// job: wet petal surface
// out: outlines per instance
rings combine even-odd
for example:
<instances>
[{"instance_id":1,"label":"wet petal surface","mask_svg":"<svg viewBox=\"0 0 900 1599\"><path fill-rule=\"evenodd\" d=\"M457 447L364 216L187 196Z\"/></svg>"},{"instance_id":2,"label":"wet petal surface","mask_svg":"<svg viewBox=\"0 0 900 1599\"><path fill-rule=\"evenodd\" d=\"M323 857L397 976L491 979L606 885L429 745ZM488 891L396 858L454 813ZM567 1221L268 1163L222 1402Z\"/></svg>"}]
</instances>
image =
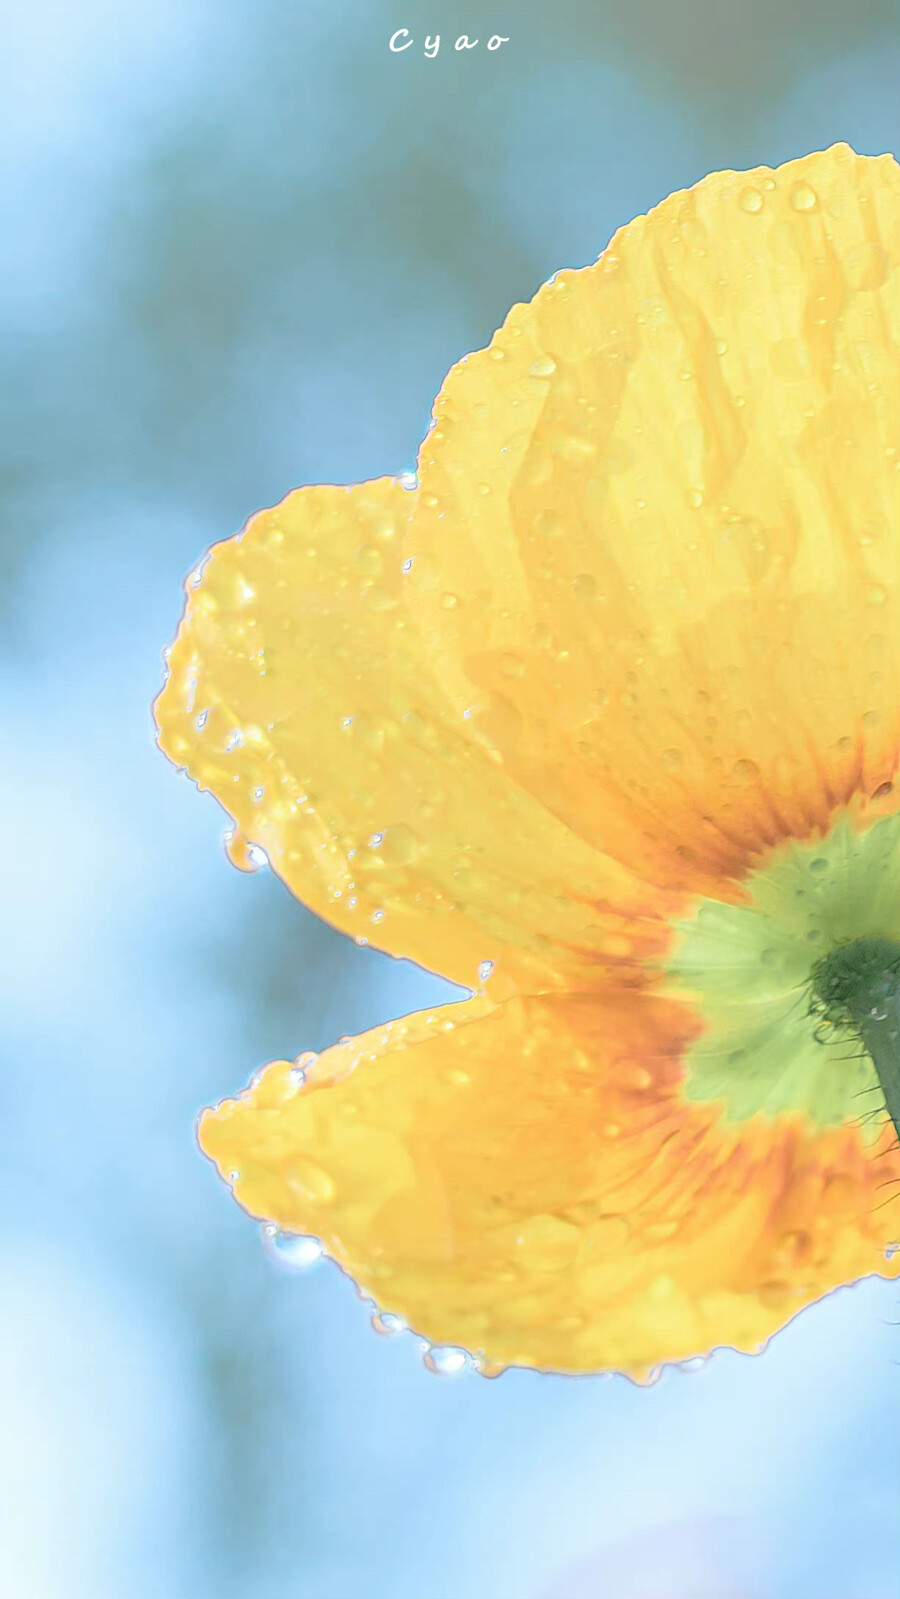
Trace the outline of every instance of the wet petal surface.
<instances>
[{"instance_id":1,"label":"wet petal surface","mask_svg":"<svg viewBox=\"0 0 900 1599\"><path fill-rule=\"evenodd\" d=\"M680 1055L699 1024L686 1007L646 994L609 993L596 997L519 998L497 1006L482 998L406 1018L324 1052L300 1084L290 1062L274 1062L241 1097L203 1115L200 1140L248 1211L289 1231L315 1235L376 1301L437 1344L462 1345L494 1362L577 1372L613 1368L644 1379L659 1362L691 1358L722 1344L753 1351L801 1307L839 1284L872 1272L897 1273L883 1252L900 1230L900 1155L885 1141L873 1149L851 1125L816 1133L800 1115L728 1125L717 1107L685 1103Z\"/></svg>"}]
</instances>

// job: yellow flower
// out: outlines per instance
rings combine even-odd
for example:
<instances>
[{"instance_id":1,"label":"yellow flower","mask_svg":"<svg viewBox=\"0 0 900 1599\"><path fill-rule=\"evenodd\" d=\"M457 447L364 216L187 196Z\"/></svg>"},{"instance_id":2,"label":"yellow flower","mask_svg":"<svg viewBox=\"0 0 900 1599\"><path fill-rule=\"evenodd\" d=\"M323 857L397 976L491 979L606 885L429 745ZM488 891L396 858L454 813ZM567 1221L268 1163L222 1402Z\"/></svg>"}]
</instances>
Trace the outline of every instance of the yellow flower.
<instances>
[{"instance_id":1,"label":"yellow flower","mask_svg":"<svg viewBox=\"0 0 900 1599\"><path fill-rule=\"evenodd\" d=\"M511 1363L574 1372L614 1368L636 1377L723 1344L754 1351L799 1308L844 1282L900 1271L900 1150L884 1106L897 1068L895 957L900 951L900 539L900 170L890 157L858 158L845 144L774 170L715 174L622 229L592 267L560 273L446 378L413 480L299 489L217 547L193 579L157 713L163 750L222 802L240 829L232 853L255 844L301 900L339 929L479 992L336 1045L303 1068L275 1061L239 1097L203 1114L199 1138L248 1212L293 1232L314 1234L370 1295L434 1342L476 1350L486 1371Z\"/></svg>"}]
</instances>

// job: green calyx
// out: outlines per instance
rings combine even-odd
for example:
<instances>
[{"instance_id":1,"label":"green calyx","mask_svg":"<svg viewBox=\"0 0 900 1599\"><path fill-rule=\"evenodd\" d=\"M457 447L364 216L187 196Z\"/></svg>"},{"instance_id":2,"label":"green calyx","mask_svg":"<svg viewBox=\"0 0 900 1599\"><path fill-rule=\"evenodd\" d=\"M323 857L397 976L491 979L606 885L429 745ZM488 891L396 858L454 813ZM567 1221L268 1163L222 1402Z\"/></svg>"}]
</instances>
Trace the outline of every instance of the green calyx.
<instances>
[{"instance_id":1,"label":"green calyx","mask_svg":"<svg viewBox=\"0 0 900 1599\"><path fill-rule=\"evenodd\" d=\"M883 1131L886 1105L896 1125L898 1112L897 987L891 988L895 952L900 952L900 813L865 826L844 814L824 839L784 844L743 883L747 901L739 906L704 897L681 925L666 966L670 991L696 1008L703 1028L685 1058L684 1096L691 1101L718 1103L727 1122L798 1112L818 1128L854 1122L873 1142Z\"/></svg>"},{"instance_id":2,"label":"green calyx","mask_svg":"<svg viewBox=\"0 0 900 1599\"><path fill-rule=\"evenodd\" d=\"M812 970L810 1016L817 1018L819 1031L834 1028L858 1037L872 1060L888 1111L900 1139L900 942L891 938L874 936L861 938L837 946L819 961Z\"/></svg>"}]
</instances>

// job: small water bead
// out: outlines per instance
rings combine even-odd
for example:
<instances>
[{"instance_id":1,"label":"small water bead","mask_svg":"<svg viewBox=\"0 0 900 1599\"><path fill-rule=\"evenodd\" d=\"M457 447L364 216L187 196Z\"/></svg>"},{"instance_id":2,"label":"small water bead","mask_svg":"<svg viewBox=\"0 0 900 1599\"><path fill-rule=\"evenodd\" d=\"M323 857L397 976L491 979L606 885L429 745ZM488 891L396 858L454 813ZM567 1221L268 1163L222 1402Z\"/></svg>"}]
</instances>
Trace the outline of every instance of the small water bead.
<instances>
[{"instance_id":1,"label":"small water bead","mask_svg":"<svg viewBox=\"0 0 900 1599\"><path fill-rule=\"evenodd\" d=\"M700 509L704 503L704 496L701 490L697 488L691 488L686 493L686 501L690 509Z\"/></svg>"},{"instance_id":2,"label":"small water bead","mask_svg":"<svg viewBox=\"0 0 900 1599\"><path fill-rule=\"evenodd\" d=\"M572 581L572 587L574 592L583 599L590 601L596 598L598 590L596 579L591 574L583 573L576 576Z\"/></svg>"},{"instance_id":3,"label":"small water bead","mask_svg":"<svg viewBox=\"0 0 900 1599\"><path fill-rule=\"evenodd\" d=\"M320 1262L324 1255L323 1245L317 1238L307 1235L299 1235L282 1231L271 1224L266 1224L263 1229L264 1247L267 1255L284 1269L292 1271L306 1271Z\"/></svg>"},{"instance_id":4,"label":"small water bead","mask_svg":"<svg viewBox=\"0 0 900 1599\"><path fill-rule=\"evenodd\" d=\"M417 473L413 470L408 470L398 474L397 481L404 490L409 491L416 490L418 483Z\"/></svg>"},{"instance_id":5,"label":"small water bead","mask_svg":"<svg viewBox=\"0 0 900 1599\"><path fill-rule=\"evenodd\" d=\"M383 833L374 835L370 841L373 848L377 847L378 852L383 860L391 864L402 865L409 865L423 852L424 842L415 831L406 824L398 823L386 827Z\"/></svg>"},{"instance_id":6,"label":"small water bead","mask_svg":"<svg viewBox=\"0 0 900 1599\"><path fill-rule=\"evenodd\" d=\"M754 186L746 186L741 191L738 198L738 202L741 209L748 213L757 213L763 209L764 203L763 195Z\"/></svg>"},{"instance_id":7,"label":"small water bead","mask_svg":"<svg viewBox=\"0 0 900 1599\"><path fill-rule=\"evenodd\" d=\"M477 970L479 978L482 983L486 982L493 972L494 964L492 960L484 960L479 963Z\"/></svg>"},{"instance_id":8,"label":"small water bead","mask_svg":"<svg viewBox=\"0 0 900 1599\"><path fill-rule=\"evenodd\" d=\"M234 729L226 738L223 745L225 752L230 752L235 749L243 746L245 742L244 733L239 729Z\"/></svg>"},{"instance_id":9,"label":"small water bead","mask_svg":"<svg viewBox=\"0 0 900 1599\"><path fill-rule=\"evenodd\" d=\"M409 1329L408 1325L402 1316L389 1312L375 1311L371 1318L371 1324L374 1331L379 1335L385 1337L393 1337Z\"/></svg>"},{"instance_id":10,"label":"small water bead","mask_svg":"<svg viewBox=\"0 0 900 1599\"><path fill-rule=\"evenodd\" d=\"M195 723L195 728L201 732L207 723L209 713L208 709L204 709L196 718Z\"/></svg>"},{"instance_id":11,"label":"small water bead","mask_svg":"<svg viewBox=\"0 0 900 1599\"><path fill-rule=\"evenodd\" d=\"M563 1270L571 1264L578 1252L581 1240L581 1231L577 1224L565 1217L546 1213L530 1217L522 1225L516 1238L516 1256L533 1271L550 1272Z\"/></svg>"},{"instance_id":12,"label":"small water bead","mask_svg":"<svg viewBox=\"0 0 900 1599\"><path fill-rule=\"evenodd\" d=\"M533 377L542 379L550 377L557 370L557 364L552 355L545 354L533 362L529 369L529 374Z\"/></svg>"},{"instance_id":13,"label":"small water bead","mask_svg":"<svg viewBox=\"0 0 900 1599\"><path fill-rule=\"evenodd\" d=\"M357 548L354 559L359 570L367 576L379 576L383 569L384 563L382 553L372 544L363 544Z\"/></svg>"},{"instance_id":14,"label":"small water bead","mask_svg":"<svg viewBox=\"0 0 900 1599\"><path fill-rule=\"evenodd\" d=\"M817 207L817 195L810 185L804 182L798 182L793 187L790 194L790 204L795 211L805 212Z\"/></svg>"},{"instance_id":15,"label":"small water bead","mask_svg":"<svg viewBox=\"0 0 900 1599\"><path fill-rule=\"evenodd\" d=\"M884 1257L887 1261L891 1261L900 1251L900 1242L892 1241L884 1248Z\"/></svg>"},{"instance_id":16,"label":"small water bead","mask_svg":"<svg viewBox=\"0 0 900 1599\"><path fill-rule=\"evenodd\" d=\"M471 1367L472 1362L468 1352L461 1348L453 1346L426 1345L423 1354L423 1363L426 1369L434 1375L444 1377L457 1377Z\"/></svg>"},{"instance_id":17,"label":"small water bead","mask_svg":"<svg viewBox=\"0 0 900 1599\"><path fill-rule=\"evenodd\" d=\"M454 593L448 591L441 594L439 603L443 609L448 610L455 609L459 603L458 596Z\"/></svg>"},{"instance_id":18,"label":"small water bead","mask_svg":"<svg viewBox=\"0 0 900 1599\"><path fill-rule=\"evenodd\" d=\"M525 674L526 664L522 657L514 653L507 652L501 655L498 663L502 674L506 677L512 679L519 679Z\"/></svg>"},{"instance_id":19,"label":"small water bead","mask_svg":"<svg viewBox=\"0 0 900 1599\"><path fill-rule=\"evenodd\" d=\"M292 1190L313 1203L327 1205L335 1198L336 1186L330 1175L316 1162L308 1158L297 1157L291 1159L285 1170L285 1174Z\"/></svg>"},{"instance_id":20,"label":"small water bead","mask_svg":"<svg viewBox=\"0 0 900 1599\"><path fill-rule=\"evenodd\" d=\"M490 1379L494 1379L500 1376L506 1371L507 1367L501 1362L493 1360L480 1351L474 1358L474 1368L478 1375Z\"/></svg>"},{"instance_id":21,"label":"small water bead","mask_svg":"<svg viewBox=\"0 0 900 1599\"><path fill-rule=\"evenodd\" d=\"M226 831L223 837L225 852L231 864L241 871L251 873L259 870L261 866L267 864L265 857L260 861L256 852L257 847L250 845L240 829L234 828Z\"/></svg>"},{"instance_id":22,"label":"small water bead","mask_svg":"<svg viewBox=\"0 0 900 1599\"><path fill-rule=\"evenodd\" d=\"M535 516L532 525L536 533L541 536L555 538L560 537L564 531L564 525L560 517L554 510L544 509Z\"/></svg>"}]
</instances>

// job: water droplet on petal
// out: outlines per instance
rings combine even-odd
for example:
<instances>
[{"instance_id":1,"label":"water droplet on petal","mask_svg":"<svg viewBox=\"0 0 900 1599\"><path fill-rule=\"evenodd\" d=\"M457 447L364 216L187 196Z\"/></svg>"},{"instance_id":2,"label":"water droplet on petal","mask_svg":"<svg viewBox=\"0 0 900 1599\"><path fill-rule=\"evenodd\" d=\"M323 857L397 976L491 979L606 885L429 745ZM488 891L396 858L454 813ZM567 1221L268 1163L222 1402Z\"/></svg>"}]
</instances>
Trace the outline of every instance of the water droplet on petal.
<instances>
[{"instance_id":1,"label":"water droplet on petal","mask_svg":"<svg viewBox=\"0 0 900 1599\"><path fill-rule=\"evenodd\" d=\"M539 1271L554 1271L561 1270L570 1265L578 1252L581 1240L581 1229L567 1218L547 1213L535 1215L527 1219L521 1227L515 1242L516 1258L532 1269Z\"/></svg>"},{"instance_id":2,"label":"water droplet on petal","mask_svg":"<svg viewBox=\"0 0 900 1599\"><path fill-rule=\"evenodd\" d=\"M371 1323L373 1330L381 1336L390 1337L395 1336L406 1330L408 1325L402 1316L389 1312L376 1311L372 1316Z\"/></svg>"},{"instance_id":3,"label":"water droplet on petal","mask_svg":"<svg viewBox=\"0 0 900 1599\"><path fill-rule=\"evenodd\" d=\"M378 839L378 852L384 860L393 864L404 865L410 864L421 854L424 847L423 842L416 832L406 824L398 823L385 828L383 834L375 835Z\"/></svg>"},{"instance_id":4,"label":"water droplet on petal","mask_svg":"<svg viewBox=\"0 0 900 1599\"><path fill-rule=\"evenodd\" d=\"M249 843L245 836L238 827L226 831L223 838L224 848L229 861L239 870L248 873L254 872L267 863L265 853Z\"/></svg>"},{"instance_id":5,"label":"water droplet on petal","mask_svg":"<svg viewBox=\"0 0 900 1599\"><path fill-rule=\"evenodd\" d=\"M803 212L813 209L817 203L817 195L810 185L804 182L798 182L793 187L790 194L790 204L795 211Z\"/></svg>"},{"instance_id":6,"label":"water droplet on petal","mask_svg":"<svg viewBox=\"0 0 900 1599\"><path fill-rule=\"evenodd\" d=\"M431 1345L426 1347L423 1357L423 1362L427 1370L436 1376L449 1377L458 1376L470 1367L471 1359L467 1352L460 1347Z\"/></svg>"},{"instance_id":7,"label":"water droplet on petal","mask_svg":"<svg viewBox=\"0 0 900 1599\"><path fill-rule=\"evenodd\" d=\"M329 1204L334 1198L336 1190L334 1181L321 1165L310 1159L302 1157L298 1157L289 1161L284 1168L284 1174L291 1189L298 1193L306 1200L319 1204Z\"/></svg>"},{"instance_id":8,"label":"water droplet on petal","mask_svg":"<svg viewBox=\"0 0 900 1599\"><path fill-rule=\"evenodd\" d=\"M382 554L375 545L363 544L356 549L355 556L355 561L359 570L367 576L379 576L383 569L384 561Z\"/></svg>"},{"instance_id":9,"label":"water droplet on petal","mask_svg":"<svg viewBox=\"0 0 900 1599\"><path fill-rule=\"evenodd\" d=\"M551 376L556 370L557 363L551 355L545 354L533 362L529 369L530 375L537 378L546 378Z\"/></svg>"},{"instance_id":10,"label":"water droplet on petal","mask_svg":"<svg viewBox=\"0 0 900 1599\"><path fill-rule=\"evenodd\" d=\"M481 982L487 981L494 969L494 963L490 960L484 960L478 964L478 975Z\"/></svg>"},{"instance_id":11,"label":"water droplet on petal","mask_svg":"<svg viewBox=\"0 0 900 1599\"><path fill-rule=\"evenodd\" d=\"M313 1236L295 1234L278 1229L271 1224L266 1224L263 1229L264 1248L267 1255L284 1269L292 1271L305 1271L316 1265L323 1258L324 1252L321 1242Z\"/></svg>"},{"instance_id":12,"label":"water droplet on petal","mask_svg":"<svg viewBox=\"0 0 900 1599\"><path fill-rule=\"evenodd\" d=\"M483 1353L478 1353L474 1358L474 1369L482 1377L493 1379L502 1375L507 1368L503 1363L491 1359Z\"/></svg>"},{"instance_id":13,"label":"water droplet on petal","mask_svg":"<svg viewBox=\"0 0 900 1599\"><path fill-rule=\"evenodd\" d=\"M755 188L751 186L746 186L741 191L738 198L738 202L742 210L748 213L756 213L762 210L764 203L762 194Z\"/></svg>"}]
</instances>

